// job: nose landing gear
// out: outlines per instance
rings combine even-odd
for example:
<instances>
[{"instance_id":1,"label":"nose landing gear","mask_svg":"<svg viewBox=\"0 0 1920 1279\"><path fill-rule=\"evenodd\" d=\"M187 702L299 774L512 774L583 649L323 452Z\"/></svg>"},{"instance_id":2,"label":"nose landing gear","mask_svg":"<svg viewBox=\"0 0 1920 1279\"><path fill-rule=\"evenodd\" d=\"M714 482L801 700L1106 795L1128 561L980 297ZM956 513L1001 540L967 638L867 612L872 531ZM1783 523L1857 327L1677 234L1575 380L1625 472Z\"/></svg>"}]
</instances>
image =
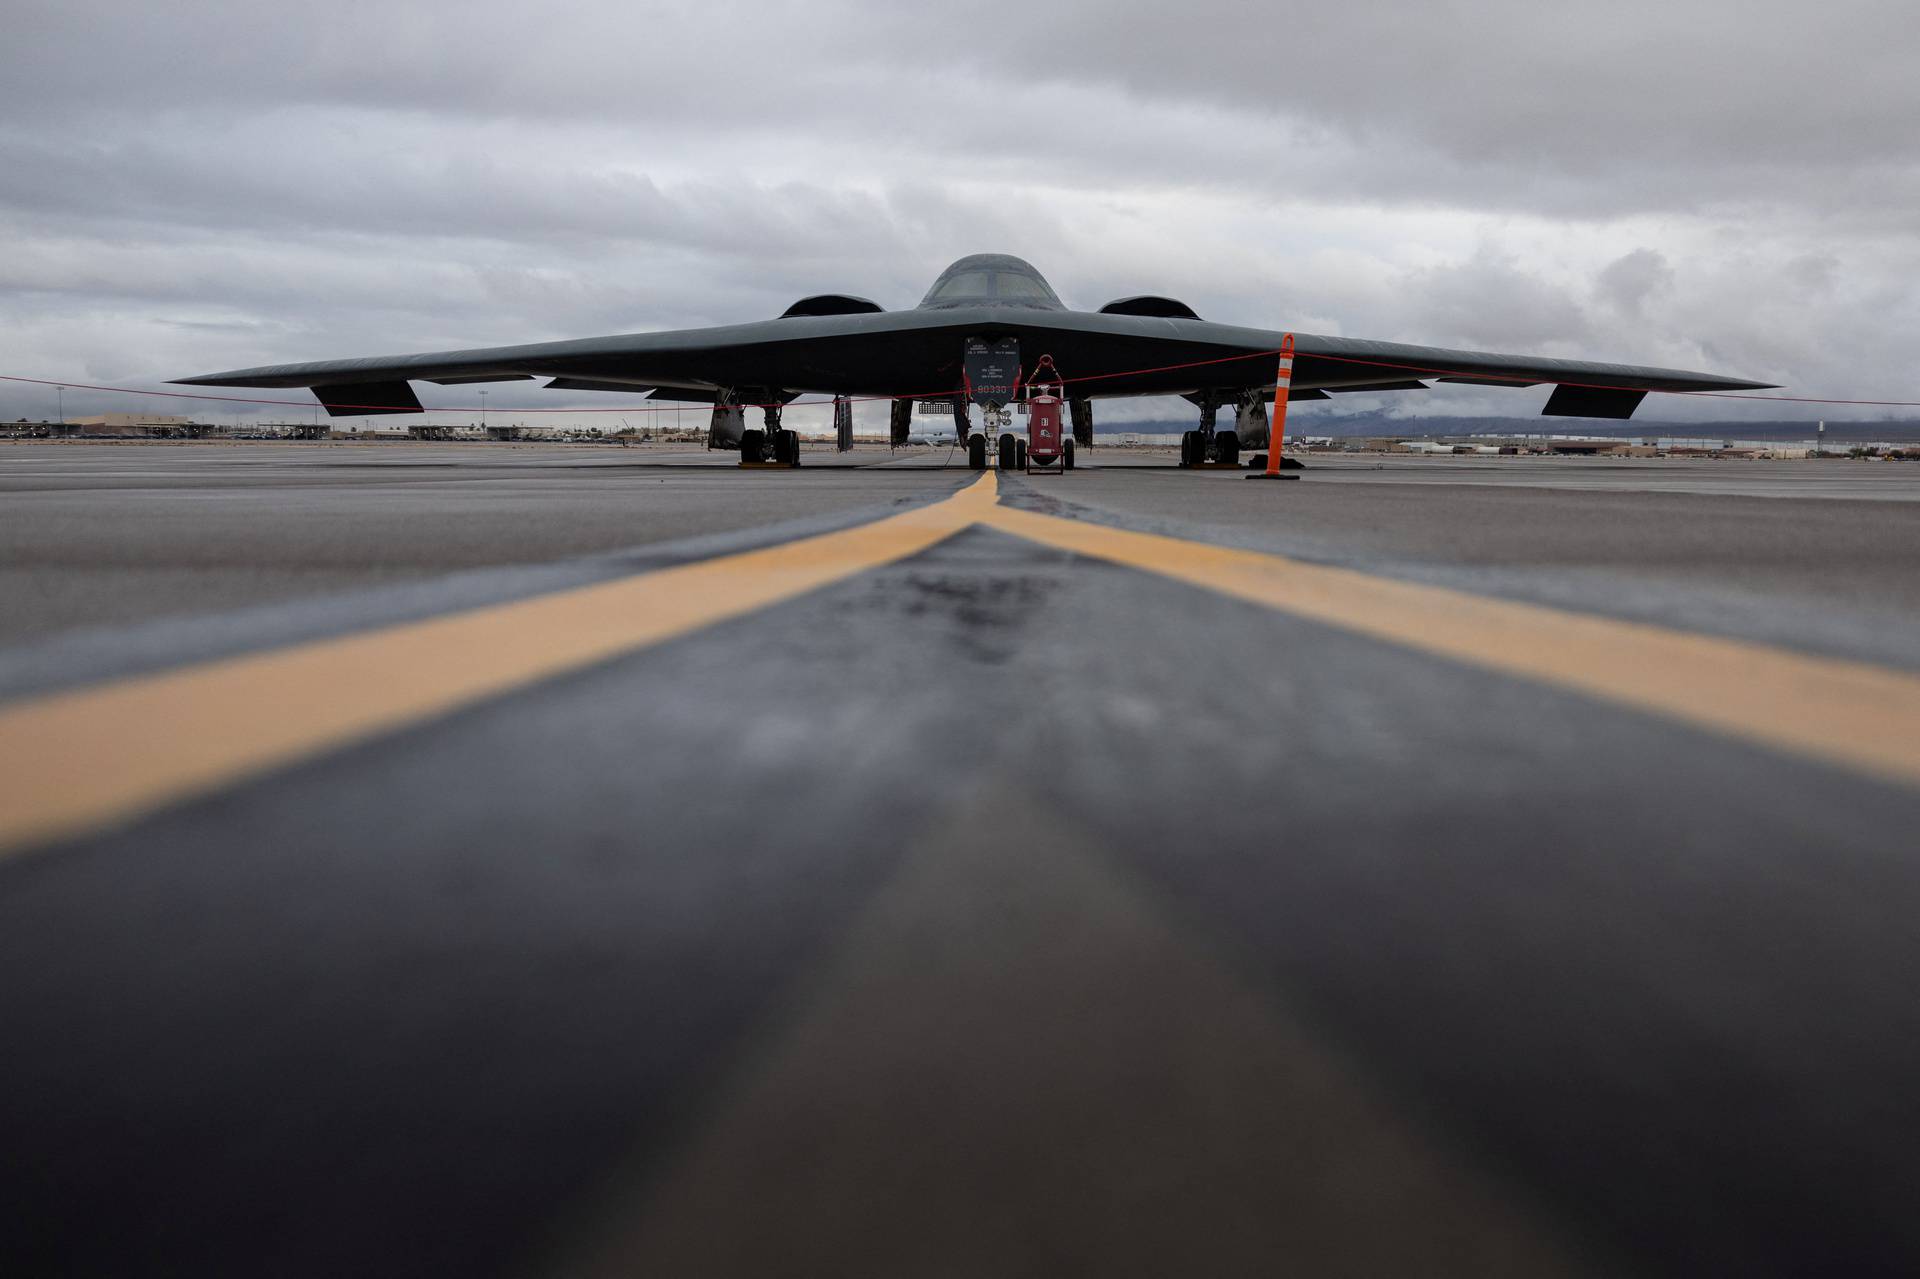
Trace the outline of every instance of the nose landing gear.
<instances>
[{"instance_id":1,"label":"nose landing gear","mask_svg":"<svg viewBox=\"0 0 1920 1279\"><path fill-rule=\"evenodd\" d=\"M998 403L988 402L982 412L982 425L978 430L968 426L966 436L969 465L973 470L984 470L988 465L989 440L993 440L994 459L999 469L1009 471L1022 468L1026 444L1012 432L1013 414Z\"/></svg>"}]
</instances>

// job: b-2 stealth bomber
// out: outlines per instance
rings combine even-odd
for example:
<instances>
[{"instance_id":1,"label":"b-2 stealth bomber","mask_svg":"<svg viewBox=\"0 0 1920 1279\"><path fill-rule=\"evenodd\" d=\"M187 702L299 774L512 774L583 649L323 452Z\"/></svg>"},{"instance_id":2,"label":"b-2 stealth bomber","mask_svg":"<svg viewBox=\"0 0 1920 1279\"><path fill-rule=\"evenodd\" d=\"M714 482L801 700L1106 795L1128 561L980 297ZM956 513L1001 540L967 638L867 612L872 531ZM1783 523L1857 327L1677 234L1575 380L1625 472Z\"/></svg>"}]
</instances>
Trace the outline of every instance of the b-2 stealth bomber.
<instances>
[{"instance_id":1,"label":"b-2 stealth bomber","mask_svg":"<svg viewBox=\"0 0 1920 1279\"><path fill-rule=\"evenodd\" d=\"M948 403L973 467L985 467L987 442L1025 388L1023 379L1045 354L1063 377L1075 441L1091 445L1094 399L1149 395L1185 397L1200 413L1183 446L1182 461L1235 461L1241 448L1266 446L1274 367L1283 332L1206 321L1178 299L1149 295L1123 297L1090 312L1068 309L1038 270L1017 257L981 253L954 262L913 309L889 312L868 298L830 293L801 298L777 318L741 324L500 347L282 364L179 379L187 385L311 389L333 417L424 412L410 381L457 385L541 379L561 392L607 391L713 404L708 447L738 449L745 461L797 461L797 436L780 426L782 408L804 393L835 396L837 420L849 431L853 398L890 398L892 440L901 445L911 436L915 402ZM1323 399L1344 393L1423 390L1433 381L1507 387L1553 384L1545 415L1627 419L1648 392L1723 392L1762 389L1770 384L1682 370L1448 349L1299 333L1289 401ZM745 409L763 413L763 429L747 429ZM1234 410L1234 427L1216 429L1220 408Z\"/></svg>"}]
</instances>

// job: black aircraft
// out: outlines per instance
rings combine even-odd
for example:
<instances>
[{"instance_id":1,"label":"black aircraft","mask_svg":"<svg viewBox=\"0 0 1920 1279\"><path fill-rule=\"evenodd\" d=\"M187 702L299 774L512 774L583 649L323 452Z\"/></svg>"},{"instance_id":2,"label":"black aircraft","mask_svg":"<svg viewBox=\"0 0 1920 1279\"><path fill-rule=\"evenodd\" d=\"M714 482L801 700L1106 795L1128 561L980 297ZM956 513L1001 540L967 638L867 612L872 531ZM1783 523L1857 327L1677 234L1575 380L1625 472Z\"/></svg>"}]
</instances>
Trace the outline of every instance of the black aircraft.
<instances>
[{"instance_id":1,"label":"black aircraft","mask_svg":"<svg viewBox=\"0 0 1920 1279\"><path fill-rule=\"evenodd\" d=\"M713 404L708 447L740 450L744 461L797 461L797 437L780 426L781 407L805 392L836 396L836 421L850 434L850 397L892 398L892 441L907 442L915 400L947 400L974 467L985 467L988 436L1011 423L1006 409L1024 390L1023 379L1046 354L1065 381L1076 442L1091 445L1093 398L1179 394L1199 407L1199 423L1184 439L1182 461L1236 461L1240 447L1265 447L1280 332L1204 321L1183 302L1151 294L1116 299L1093 313L1068 309L1036 269L1017 257L983 253L949 265L915 309L889 312L866 298L830 293L802 298L775 319L735 325L490 348L276 365L180 379L190 385L312 389L331 416L423 412L409 380L455 385L548 378L548 388L566 392L607 391ZM1749 391L1769 384L1671 369L1454 350L1298 333L1289 401L1323 399L1334 394L1426 389L1429 381L1495 386L1556 385L1543 410L1546 415L1629 419L1646 392ZM761 407L766 429L746 430L743 408ZM1235 429L1215 430L1220 407L1235 409ZM971 404L982 405L985 429L971 425Z\"/></svg>"}]
</instances>

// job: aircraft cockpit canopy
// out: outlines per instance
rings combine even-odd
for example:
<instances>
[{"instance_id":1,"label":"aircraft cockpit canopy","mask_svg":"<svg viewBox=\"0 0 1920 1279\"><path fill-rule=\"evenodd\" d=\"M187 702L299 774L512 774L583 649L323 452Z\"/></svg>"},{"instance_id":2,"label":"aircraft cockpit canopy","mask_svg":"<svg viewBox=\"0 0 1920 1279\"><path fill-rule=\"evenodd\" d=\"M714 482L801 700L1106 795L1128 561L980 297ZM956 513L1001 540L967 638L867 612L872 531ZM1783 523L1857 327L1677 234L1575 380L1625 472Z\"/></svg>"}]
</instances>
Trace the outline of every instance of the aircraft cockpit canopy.
<instances>
[{"instance_id":1,"label":"aircraft cockpit canopy","mask_svg":"<svg viewBox=\"0 0 1920 1279\"><path fill-rule=\"evenodd\" d=\"M922 309L939 309L966 306L1002 306L1064 311L1064 305L1041 274L1028 263L1016 257L990 254L966 257L949 266L936 281L920 305Z\"/></svg>"}]
</instances>

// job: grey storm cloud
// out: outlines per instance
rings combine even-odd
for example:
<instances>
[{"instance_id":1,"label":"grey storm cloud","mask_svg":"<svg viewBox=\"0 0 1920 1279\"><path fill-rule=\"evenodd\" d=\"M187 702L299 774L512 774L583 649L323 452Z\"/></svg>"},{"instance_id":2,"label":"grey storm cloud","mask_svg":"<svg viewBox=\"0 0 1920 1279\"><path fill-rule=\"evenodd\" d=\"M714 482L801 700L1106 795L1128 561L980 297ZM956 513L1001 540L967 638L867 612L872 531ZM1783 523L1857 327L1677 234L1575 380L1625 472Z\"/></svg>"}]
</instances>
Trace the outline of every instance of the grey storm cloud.
<instances>
[{"instance_id":1,"label":"grey storm cloud","mask_svg":"<svg viewBox=\"0 0 1920 1279\"><path fill-rule=\"evenodd\" d=\"M1920 339L1920 87L1908 66L1920 15L1909 3L1628 3L1575 7L1491 0L1453 5L1065 2L970 12L881 4L351 3L316 6L24 0L11 6L0 62L0 373L150 387L170 377L247 364L737 321L772 314L803 294L835 289L909 306L944 262L973 251L1026 255L1078 306L1144 290L1178 295L1213 319L1416 341L1705 368L1843 398L1920 400L1907 355ZM1448 387L1395 411L1524 413L1526 397ZM1642 416L1840 416L1844 411L1669 399ZM0 388L0 417L44 412L42 391ZM503 387L494 403L547 404L536 391Z\"/></svg>"},{"instance_id":2,"label":"grey storm cloud","mask_svg":"<svg viewBox=\"0 0 1920 1279\"><path fill-rule=\"evenodd\" d=\"M1600 296L1618 310L1634 316L1640 315L1650 298L1672 286L1674 274L1664 255L1653 249L1639 248L1611 263L1599 273L1597 287Z\"/></svg>"}]
</instances>

